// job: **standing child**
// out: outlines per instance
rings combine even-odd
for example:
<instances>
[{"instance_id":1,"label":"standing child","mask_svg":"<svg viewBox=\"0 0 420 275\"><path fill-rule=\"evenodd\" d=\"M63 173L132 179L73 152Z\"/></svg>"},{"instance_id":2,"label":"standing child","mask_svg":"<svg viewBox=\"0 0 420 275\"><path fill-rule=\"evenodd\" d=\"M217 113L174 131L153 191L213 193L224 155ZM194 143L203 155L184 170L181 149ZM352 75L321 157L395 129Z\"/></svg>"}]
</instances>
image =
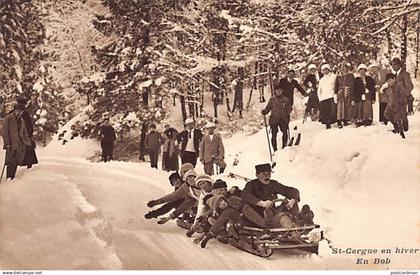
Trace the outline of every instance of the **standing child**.
<instances>
[{"instance_id":1,"label":"standing child","mask_svg":"<svg viewBox=\"0 0 420 275\"><path fill-rule=\"evenodd\" d=\"M149 131L151 131L146 135L145 146L145 147L149 153L152 168L158 168L157 163L158 165L158 157L160 150L160 148L163 143L163 139L161 135L161 134L156 131L156 125L152 123L149 127Z\"/></svg>"}]
</instances>

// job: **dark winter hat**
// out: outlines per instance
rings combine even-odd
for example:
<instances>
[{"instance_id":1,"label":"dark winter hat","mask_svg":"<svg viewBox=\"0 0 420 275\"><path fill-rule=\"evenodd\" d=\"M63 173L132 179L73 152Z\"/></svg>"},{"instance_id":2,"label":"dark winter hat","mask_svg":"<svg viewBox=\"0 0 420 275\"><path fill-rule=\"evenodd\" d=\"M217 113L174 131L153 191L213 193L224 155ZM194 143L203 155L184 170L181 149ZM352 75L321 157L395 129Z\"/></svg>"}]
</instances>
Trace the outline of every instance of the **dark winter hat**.
<instances>
[{"instance_id":1,"label":"dark winter hat","mask_svg":"<svg viewBox=\"0 0 420 275\"><path fill-rule=\"evenodd\" d=\"M156 125L154 124L150 124L149 129L153 128L156 129Z\"/></svg>"},{"instance_id":2,"label":"dark winter hat","mask_svg":"<svg viewBox=\"0 0 420 275\"><path fill-rule=\"evenodd\" d=\"M169 181L171 182L171 185L173 181L174 182L176 180L181 179L181 176L176 172L172 173L169 177Z\"/></svg>"},{"instance_id":3,"label":"dark winter hat","mask_svg":"<svg viewBox=\"0 0 420 275\"><path fill-rule=\"evenodd\" d=\"M389 79L394 79L397 77L392 73L390 73L386 75L386 81L391 80Z\"/></svg>"},{"instance_id":4,"label":"dark winter hat","mask_svg":"<svg viewBox=\"0 0 420 275\"><path fill-rule=\"evenodd\" d=\"M271 165L268 163L264 163L266 164L260 164L255 166L256 172L256 173L267 172L272 172Z\"/></svg>"},{"instance_id":5,"label":"dark winter hat","mask_svg":"<svg viewBox=\"0 0 420 275\"><path fill-rule=\"evenodd\" d=\"M401 60L397 57L396 57L392 59L391 63L394 63L401 64Z\"/></svg>"},{"instance_id":6,"label":"dark winter hat","mask_svg":"<svg viewBox=\"0 0 420 275\"><path fill-rule=\"evenodd\" d=\"M227 188L227 183L224 181L220 179L218 179L213 183L213 187L214 189L221 188Z\"/></svg>"}]
</instances>

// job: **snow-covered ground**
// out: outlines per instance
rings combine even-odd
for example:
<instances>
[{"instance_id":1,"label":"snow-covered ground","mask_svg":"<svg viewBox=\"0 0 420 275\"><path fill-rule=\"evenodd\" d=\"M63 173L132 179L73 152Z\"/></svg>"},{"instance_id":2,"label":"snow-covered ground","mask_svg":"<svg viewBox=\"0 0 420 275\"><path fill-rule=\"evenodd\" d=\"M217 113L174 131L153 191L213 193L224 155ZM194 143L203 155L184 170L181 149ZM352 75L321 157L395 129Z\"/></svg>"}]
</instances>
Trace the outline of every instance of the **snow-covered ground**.
<instances>
[{"instance_id":1,"label":"snow-covered ground","mask_svg":"<svg viewBox=\"0 0 420 275\"><path fill-rule=\"evenodd\" d=\"M419 248L420 202L419 174L420 152L420 113L410 117L410 129L405 140L389 132L392 126L375 125L368 127L325 130L322 125L314 122L298 123L303 136L300 146L287 148L277 153L275 159L277 164L273 177L284 184L296 187L300 190L302 202L310 204L315 214L315 222L320 224L334 248L354 248L391 249L393 253L388 255L334 255L326 241L320 244L320 256L301 257L276 253L268 259L259 258L213 240L209 242L207 249L202 249L185 236L185 231L171 222L164 225L157 225L154 220L145 220L143 216L148 210L146 202L172 191L167 179L168 172L151 169L149 163L129 162L94 163L84 159L98 150L99 146L95 141L74 139L65 146L54 140L46 147L38 149L40 164L30 169L19 168L16 181L4 182L0 185L0 269L388 269L420 269L420 253L400 255L394 253L395 248ZM269 161L265 132L263 129L254 135L237 134L225 141L227 155L228 171L254 178L254 164ZM375 257L391 259L390 264L370 265L355 264L358 257L372 261ZM244 186L245 182L224 177L230 185ZM239 166L231 166L237 153L239 160Z\"/></svg>"}]
</instances>

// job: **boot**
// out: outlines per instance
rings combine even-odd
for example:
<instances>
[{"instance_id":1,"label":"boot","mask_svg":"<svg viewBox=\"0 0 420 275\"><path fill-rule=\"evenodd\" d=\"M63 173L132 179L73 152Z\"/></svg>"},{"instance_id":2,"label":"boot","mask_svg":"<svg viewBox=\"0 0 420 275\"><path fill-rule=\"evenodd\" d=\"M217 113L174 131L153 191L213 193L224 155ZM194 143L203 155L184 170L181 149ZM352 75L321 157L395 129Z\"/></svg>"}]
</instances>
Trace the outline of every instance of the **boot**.
<instances>
[{"instance_id":1,"label":"boot","mask_svg":"<svg viewBox=\"0 0 420 275\"><path fill-rule=\"evenodd\" d=\"M212 237L211 233L207 233L209 234L206 234L204 238L201 242L200 244L201 248L205 248L207 244L207 243Z\"/></svg>"},{"instance_id":2,"label":"boot","mask_svg":"<svg viewBox=\"0 0 420 275\"><path fill-rule=\"evenodd\" d=\"M147 219L149 219L156 218L155 214L154 216L153 213L149 212L147 213L143 216Z\"/></svg>"},{"instance_id":3,"label":"boot","mask_svg":"<svg viewBox=\"0 0 420 275\"><path fill-rule=\"evenodd\" d=\"M343 124L342 124L341 120L338 120L337 125L338 123L338 127L339 129L343 128Z\"/></svg>"}]
</instances>

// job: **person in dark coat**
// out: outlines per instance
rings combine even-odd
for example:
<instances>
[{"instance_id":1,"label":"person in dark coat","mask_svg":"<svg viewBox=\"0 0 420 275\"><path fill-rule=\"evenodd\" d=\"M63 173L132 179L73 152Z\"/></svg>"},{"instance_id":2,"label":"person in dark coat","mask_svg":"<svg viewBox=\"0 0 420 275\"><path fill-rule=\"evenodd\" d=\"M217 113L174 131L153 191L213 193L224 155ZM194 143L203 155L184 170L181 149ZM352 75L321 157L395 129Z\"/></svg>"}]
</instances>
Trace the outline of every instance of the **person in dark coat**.
<instances>
[{"instance_id":1,"label":"person in dark coat","mask_svg":"<svg viewBox=\"0 0 420 275\"><path fill-rule=\"evenodd\" d=\"M101 144L102 152L102 159L105 163L106 162L113 159L114 144L116 139L116 136L114 128L110 125L109 118L105 119L103 124L100 129Z\"/></svg>"},{"instance_id":2,"label":"person in dark coat","mask_svg":"<svg viewBox=\"0 0 420 275\"><path fill-rule=\"evenodd\" d=\"M359 77L356 78L354 82L353 95L353 101L356 108L356 112L357 116L356 121L356 125L359 126L363 125L368 126L372 124L373 118L373 110L372 106L376 99L375 87L375 83L372 77L366 75L367 70L367 66L361 63L358 67Z\"/></svg>"},{"instance_id":3,"label":"person in dark coat","mask_svg":"<svg viewBox=\"0 0 420 275\"><path fill-rule=\"evenodd\" d=\"M275 91L275 96L270 99L266 107L262 110L262 114L265 115L271 112L271 115L269 119L269 124L271 128L272 132L272 137L271 141L274 151L277 151L277 137L278 129L280 128L282 135L282 148L287 147L288 135L288 131L290 118L290 114L292 110L292 106L289 98L284 95L282 87L277 87Z\"/></svg>"},{"instance_id":4,"label":"person in dark coat","mask_svg":"<svg viewBox=\"0 0 420 275\"><path fill-rule=\"evenodd\" d=\"M271 224L271 226L287 228L293 227L293 223L291 217L295 217L300 213L297 204L300 200L299 191L295 188L286 186L276 181L271 179L271 165L267 163L267 164L255 165L257 179L249 181L242 192L242 199L257 211L260 215L264 216L267 224ZM283 195L287 200L284 205L285 209L284 211L277 213L274 210L273 200L277 199L278 194Z\"/></svg>"},{"instance_id":5,"label":"person in dark coat","mask_svg":"<svg viewBox=\"0 0 420 275\"><path fill-rule=\"evenodd\" d=\"M197 163L197 159L199 155L199 145L203 137L203 133L199 129L195 129L194 122L191 118L186 118L185 123L186 129L177 135L177 140L181 145L181 152L180 152L182 164L187 163L191 163L195 167Z\"/></svg>"},{"instance_id":6,"label":"person in dark coat","mask_svg":"<svg viewBox=\"0 0 420 275\"><path fill-rule=\"evenodd\" d=\"M341 70L341 75L337 76L337 82L338 88L334 97L337 105L337 119L338 127L341 128L344 126L348 125L348 123L352 118L352 112L353 114L351 102L352 96L353 91L352 91L355 78L351 70L351 64L347 63L342 65Z\"/></svg>"},{"instance_id":7,"label":"person in dark coat","mask_svg":"<svg viewBox=\"0 0 420 275\"><path fill-rule=\"evenodd\" d=\"M38 162L37 156L35 151L36 145L33 139L33 123L30 115L26 108L28 100L27 99L22 97L18 97L17 99L17 103L22 105L26 107L24 109L22 114L22 118L25 123L29 138L31 139L32 146L26 146L25 156L21 166L25 166L29 169L31 168L33 164L37 164Z\"/></svg>"},{"instance_id":8,"label":"person in dark coat","mask_svg":"<svg viewBox=\"0 0 420 275\"><path fill-rule=\"evenodd\" d=\"M6 155L5 164L7 167L6 180L14 180L18 164L19 165L23 165L25 157L25 153L27 149L26 146L33 146L33 142L30 138L26 127L25 122L22 117L25 106L19 103L14 106L14 110L6 116L3 122L2 133L4 143L4 147L3 147L6 151Z\"/></svg>"},{"instance_id":9,"label":"person in dark coat","mask_svg":"<svg viewBox=\"0 0 420 275\"><path fill-rule=\"evenodd\" d=\"M294 89L297 89L302 95L307 96L306 92L305 91L294 78L295 78L296 75L294 70L289 70L286 77L281 79L277 82L277 80L274 84L274 88L275 90L278 88L282 88L284 92L284 96L288 98L290 102L292 107L293 107L294 101Z\"/></svg>"},{"instance_id":10,"label":"person in dark coat","mask_svg":"<svg viewBox=\"0 0 420 275\"><path fill-rule=\"evenodd\" d=\"M305 79L303 83L304 86L307 90L307 94L309 94L309 96L308 100L306 104L305 113L305 118L309 115L317 115L319 111L319 101L318 97L317 92L319 81L322 77L323 75L322 73L318 73L317 68L315 64L310 64L308 67L308 74Z\"/></svg>"},{"instance_id":11,"label":"person in dark coat","mask_svg":"<svg viewBox=\"0 0 420 275\"><path fill-rule=\"evenodd\" d=\"M178 162L179 149L176 142L176 137L178 133L178 131L174 128L170 127L164 131L164 136L165 134L166 138L163 145L162 154L162 169L168 171L175 171L179 169L179 160Z\"/></svg>"},{"instance_id":12,"label":"person in dark coat","mask_svg":"<svg viewBox=\"0 0 420 275\"><path fill-rule=\"evenodd\" d=\"M149 219L156 218L167 213L173 209L177 208L181 205L184 200L183 198L178 200L167 203L161 206L161 207L151 211L145 214L144 218ZM180 175L179 175L176 171L169 176L169 180L171 185L174 186L174 191L176 191L182 184L182 180Z\"/></svg>"},{"instance_id":13,"label":"person in dark coat","mask_svg":"<svg viewBox=\"0 0 420 275\"><path fill-rule=\"evenodd\" d=\"M388 100L388 103L385 110L384 114L385 118L389 120L393 124L394 128L393 133L399 133L405 139L405 134L404 122L407 118L407 97L405 93L403 84L397 81L395 74L389 73L386 77L387 82L384 91Z\"/></svg>"},{"instance_id":14,"label":"person in dark coat","mask_svg":"<svg viewBox=\"0 0 420 275\"><path fill-rule=\"evenodd\" d=\"M156 130L156 125L152 123L149 127L150 132L146 135L145 146L145 147L149 153L152 168L158 168L158 155L159 157L160 148L163 143L163 138L160 133L159 134Z\"/></svg>"},{"instance_id":15,"label":"person in dark coat","mask_svg":"<svg viewBox=\"0 0 420 275\"><path fill-rule=\"evenodd\" d=\"M402 63L400 59L398 58L394 58L391 62L392 69L394 70L396 77L396 81L401 84L401 88L403 89L403 93L407 98L407 104L412 101L411 100L412 96L411 93L414 87L410 75L406 70L402 68ZM403 121L404 131L408 131L408 119L406 116Z\"/></svg>"}]
</instances>

